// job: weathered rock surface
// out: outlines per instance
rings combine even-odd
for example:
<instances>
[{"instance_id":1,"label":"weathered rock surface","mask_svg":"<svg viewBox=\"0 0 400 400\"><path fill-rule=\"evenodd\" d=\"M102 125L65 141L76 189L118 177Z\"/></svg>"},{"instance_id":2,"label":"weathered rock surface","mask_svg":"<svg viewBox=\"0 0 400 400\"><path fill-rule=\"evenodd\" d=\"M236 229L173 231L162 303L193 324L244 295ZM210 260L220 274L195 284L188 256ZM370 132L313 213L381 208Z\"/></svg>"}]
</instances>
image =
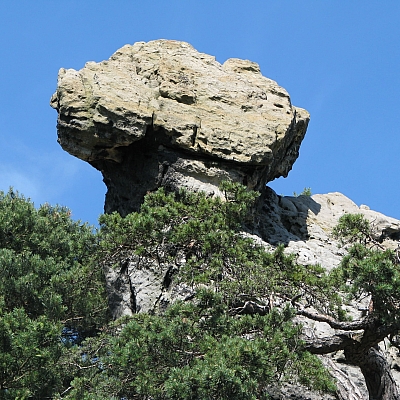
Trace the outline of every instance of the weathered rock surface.
<instances>
[{"instance_id":1,"label":"weathered rock surface","mask_svg":"<svg viewBox=\"0 0 400 400\"><path fill-rule=\"evenodd\" d=\"M397 248L400 235L400 221L371 210L365 205L359 206L341 193L318 194L311 196L302 196L294 197L277 195L268 187L263 209L254 232L268 243L275 245L283 242L287 247L288 252L297 254L299 263L304 265L319 264L328 270L338 265L345 252L331 234L332 230L337 224L340 217L345 214L362 214L370 221L374 236L384 247L393 249Z\"/></svg>"},{"instance_id":2,"label":"weathered rock surface","mask_svg":"<svg viewBox=\"0 0 400 400\"><path fill-rule=\"evenodd\" d=\"M253 233L262 238L266 243L274 245L281 243L286 244L286 253L297 254L297 262L303 265L319 264L329 271L340 263L345 251L333 237L331 233L341 216L345 214L363 214L370 222L373 229L374 238L385 248L396 249L399 243L400 233L400 221L371 210L365 205L358 206L352 201L341 193L318 194L313 196L285 197L277 195L268 187L263 208L258 224ZM368 394L364 379L359 369L344 362L343 353L339 353L324 357L324 362L338 380L352 386L354 395L358 393L358 397L342 397L354 399L368 399ZM298 318L304 326L304 333L311 338L322 338L331 336L336 332L325 323L311 321L304 318ZM385 343L379 344L392 367L392 373L397 382L400 382L400 370L398 366L400 358L397 350ZM360 318L362 310L368 306L368 299L362 304L355 304L347 309L355 319ZM289 398L298 399L309 398L316 399L317 395L308 395L301 394L293 395ZM286 397L290 392L284 390L282 399ZM323 399L331 399L331 396L318 396Z\"/></svg>"},{"instance_id":3,"label":"weathered rock surface","mask_svg":"<svg viewBox=\"0 0 400 400\"><path fill-rule=\"evenodd\" d=\"M148 43L140 42L122 47L109 60L98 63L89 62L80 71L63 69L59 71L57 92L52 96L51 104L58 112L58 140L64 150L89 163L102 172L108 190L105 207L106 213L117 209L122 215L138 209L145 193L161 185L172 188L185 187L217 192L220 181L229 177L257 190L263 190L266 182L288 174L299 153L299 148L307 128L310 115L305 110L292 106L288 93L275 82L263 76L257 64L248 60L229 59L222 65L211 56L198 52L188 43L158 39Z\"/></svg>"}]
</instances>

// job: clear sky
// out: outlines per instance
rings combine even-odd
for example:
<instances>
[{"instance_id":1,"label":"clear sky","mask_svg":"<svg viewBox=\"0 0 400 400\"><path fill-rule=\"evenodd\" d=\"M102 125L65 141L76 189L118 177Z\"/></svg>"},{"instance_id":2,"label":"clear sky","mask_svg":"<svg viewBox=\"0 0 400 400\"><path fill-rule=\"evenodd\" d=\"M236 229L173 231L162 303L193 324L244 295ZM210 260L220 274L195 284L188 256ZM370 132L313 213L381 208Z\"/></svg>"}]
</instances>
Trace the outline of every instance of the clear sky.
<instances>
[{"instance_id":1,"label":"clear sky","mask_svg":"<svg viewBox=\"0 0 400 400\"><path fill-rule=\"evenodd\" d=\"M125 44L162 38L188 41L198 50L215 56L219 63L233 57L259 62L263 75L275 80L290 93L293 105L305 108L311 113L311 121L297 161L287 179L280 178L269 185L280 194L291 194L310 186L313 193L341 192L358 204L364 204L387 215L400 219L398 200L400 194L399 173L400 140L399 136L400 56L400 0L350 0L151 0L147 1L109 0L0 0L0 190L6 191L11 186L33 200L37 206L45 202L69 206L74 218L96 224L103 207L106 188L98 171L63 151L57 142L56 127L57 112L49 107L49 100L56 87L58 71L60 67L81 69L87 61L103 61Z\"/></svg>"}]
</instances>

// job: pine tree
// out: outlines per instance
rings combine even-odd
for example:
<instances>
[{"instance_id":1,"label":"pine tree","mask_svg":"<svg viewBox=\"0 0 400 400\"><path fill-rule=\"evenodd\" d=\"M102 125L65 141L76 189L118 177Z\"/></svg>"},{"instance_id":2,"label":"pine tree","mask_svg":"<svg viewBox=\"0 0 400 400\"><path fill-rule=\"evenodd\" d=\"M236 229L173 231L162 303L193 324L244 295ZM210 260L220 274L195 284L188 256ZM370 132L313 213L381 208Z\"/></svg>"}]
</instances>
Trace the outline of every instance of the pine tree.
<instances>
[{"instance_id":1,"label":"pine tree","mask_svg":"<svg viewBox=\"0 0 400 400\"><path fill-rule=\"evenodd\" d=\"M319 266L301 266L279 246L271 252L242 233L257 194L238 184L226 182L221 186L225 199L184 191L173 194L160 190L147 195L140 211L121 218L117 213L101 216L98 234L88 225L72 221L67 208L44 205L36 209L30 200L11 191L0 196L0 397L6 399L64 398L75 399L152 399L157 400L218 399L267 399L270 387L288 379L319 391L334 392L336 385L316 355L343 350L348 362L359 366L365 378L371 399L398 399L399 395L388 365L376 344L388 337L394 345L398 345L400 292L399 257L394 251L384 250L372 237L370 224L360 215L348 215L341 218L334 233L348 250L340 266L328 273ZM114 321L109 320L102 264L111 263L118 267L130 257L137 257L139 268L145 268L149 259L174 265L170 278L191 288L194 294L189 299L176 302L157 315L137 314ZM338 333L326 339L306 339L299 324L293 323L296 315L329 324ZM342 303L358 299L370 295L370 306L367 314L357 321L348 320Z\"/></svg>"},{"instance_id":2,"label":"pine tree","mask_svg":"<svg viewBox=\"0 0 400 400\"><path fill-rule=\"evenodd\" d=\"M71 221L69 209L44 205L36 209L30 200L10 190L7 194L0 192L0 397L6 399L50 398L64 387L63 377L58 364L63 351L72 338L76 341L81 340L103 326L107 318L107 305L105 299L102 271L91 261L97 246L97 238L90 226Z\"/></svg>"},{"instance_id":3,"label":"pine tree","mask_svg":"<svg viewBox=\"0 0 400 400\"><path fill-rule=\"evenodd\" d=\"M241 227L257 195L240 185L226 182L221 188L225 193L226 199L213 198L203 193L180 192L176 194L168 194L162 189L146 196L141 211L121 218L117 213L101 216L102 252L108 262L120 266L127 257L140 256L142 261L137 267L146 269L147 259L157 259L160 264L171 263L184 255L185 261L172 278L195 289L195 296L189 301L178 301L160 315L147 315L139 314L110 326L108 332L84 347L87 357L82 361L80 348L74 362L79 365L69 398L95 399L105 398L150 399L268 399L268 386L288 379L325 391L334 391L334 384L318 359L306 351L300 326L292 322L296 310L289 304L278 307L271 295L276 292L283 299L294 299L306 284L308 288L320 288L329 292L320 276L323 271L320 267L306 268L296 264L293 257L285 255L282 246L271 254L241 233Z\"/></svg>"}]
</instances>

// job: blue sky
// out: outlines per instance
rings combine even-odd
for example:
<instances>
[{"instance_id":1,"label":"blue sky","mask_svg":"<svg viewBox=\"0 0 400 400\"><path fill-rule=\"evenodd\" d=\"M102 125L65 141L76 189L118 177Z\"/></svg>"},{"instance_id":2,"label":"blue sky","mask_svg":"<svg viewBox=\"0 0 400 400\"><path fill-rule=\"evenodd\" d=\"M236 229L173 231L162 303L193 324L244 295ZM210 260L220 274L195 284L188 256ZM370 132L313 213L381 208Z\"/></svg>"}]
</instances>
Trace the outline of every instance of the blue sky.
<instances>
[{"instance_id":1,"label":"blue sky","mask_svg":"<svg viewBox=\"0 0 400 400\"><path fill-rule=\"evenodd\" d=\"M400 219L400 211L397 200L400 196L399 173L400 139L399 135L400 53L400 2L396 0L375 1L369 0L245 0L154 0L144 1L0 0L0 191L12 186L37 204L46 202L69 206L74 218L96 224L103 207L106 189L100 173L87 164L67 154L57 143L56 124L57 112L49 107L49 99L55 90L59 67L81 69L87 61L103 61L125 44L162 38L188 41L198 50L215 56L221 63L232 56L259 62L263 75L275 80L289 92L293 104L307 109L311 114L311 121L297 161L287 179L280 178L270 184L280 195L301 192L304 187L311 187L313 193L341 192L357 203Z\"/></svg>"}]
</instances>

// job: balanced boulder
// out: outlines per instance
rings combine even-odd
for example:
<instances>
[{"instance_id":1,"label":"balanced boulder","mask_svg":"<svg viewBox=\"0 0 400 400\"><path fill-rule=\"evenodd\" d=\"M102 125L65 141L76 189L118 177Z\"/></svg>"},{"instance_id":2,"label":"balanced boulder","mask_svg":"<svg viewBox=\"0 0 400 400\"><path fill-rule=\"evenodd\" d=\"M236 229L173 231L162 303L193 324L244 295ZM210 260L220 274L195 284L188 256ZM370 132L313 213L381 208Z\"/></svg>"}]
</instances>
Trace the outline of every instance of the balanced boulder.
<instances>
[{"instance_id":1,"label":"balanced boulder","mask_svg":"<svg viewBox=\"0 0 400 400\"><path fill-rule=\"evenodd\" d=\"M211 56L197 51L187 43L168 40L157 40L146 43L140 42L122 47L109 60L98 63L88 62L82 70L60 69L58 77L58 86L50 105L58 111L58 140L65 151L89 163L102 172L107 189L105 212L117 211L124 215L138 209L146 193L161 186L173 189L181 187L217 193L220 180L229 179L240 182L252 189L263 191L266 183L278 177L287 175L299 154L299 148L307 129L309 114L303 109L292 106L288 93L274 81L263 76L257 64L248 60L229 59L222 65Z\"/></svg>"}]
</instances>

